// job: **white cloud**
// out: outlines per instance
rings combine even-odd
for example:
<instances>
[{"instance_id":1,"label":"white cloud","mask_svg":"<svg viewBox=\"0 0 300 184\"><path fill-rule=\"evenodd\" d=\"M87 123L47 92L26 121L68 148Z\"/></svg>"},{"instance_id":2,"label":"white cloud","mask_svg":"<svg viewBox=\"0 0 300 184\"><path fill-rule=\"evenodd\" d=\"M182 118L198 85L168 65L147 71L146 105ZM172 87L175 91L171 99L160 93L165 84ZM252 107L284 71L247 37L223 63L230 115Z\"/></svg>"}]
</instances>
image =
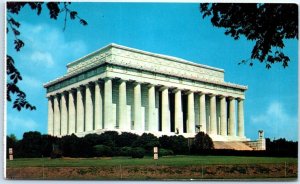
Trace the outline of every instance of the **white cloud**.
<instances>
[{"instance_id":1,"label":"white cloud","mask_svg":"<svg viewBox=\"0 0 300 184\"><path fill-rule=\"evenodd\" d=\"M277 101L273 101L273 102L269 104L265 111L260 114L256 115L253 115L250 117L251 121L254 125L258 125L260 127L264 128L267 135L270 135L267 137L274 138L272 137L278 138L282 137L284 138L297 140L298 130L298 122L297 115L292 115L287 112L286 111L283 104Z\"/></svg>"},{"instance_id":2,"label":"white cloud","mask_svg":"<svg viewBox=\"0 0 300 184\"><path fill-rule=\"evenodd\" d=\"M22 84L20 85L23 85L30 89L31 88L41 88L42 84L43 83L39 80L33 77L27 76L28 75L23 75L23 79L20 83Z\"/></svg>"},{"instance_id":3,"label":"white cloud","mask_svg":"<svg viewBox=\"0 0 300 184\"><path fill-rule=\"evenodd\" d=\"M54 61L52 56L51 53L47 52L35 51L31 54L30 59L31 60L35 63L39 65L43 65L47 67L48 68L53 66L54 65Z\"/></svg>"},{"instance_id":4,"label":"white cloud","mask_svg":"<svg viewBox=\"0 0 300 184\"><path fill-rule=\"evenodd\" d=\"M23 50L22 57L23 60L26 60L27 65L31 66L51 68L56 68L62 66L85 54L86 50L87 50L86 45L83 40L67 40L66 37L67 33L59 29L52 27L47 24L42 24L34 25L23 22L21 28L22 40L25 42L25 46Z\"/></svg>"},{"instance_id":5,"label":"white cloud","mask_svg":"<svg viewBox=\"0 0 300 184\"><path fill-rule=\"evenodd\" d=\"M14 133L17 137L21 138L23 133L23 132L32 131L38 131L39 127L40 128L38 123L32 119L30 118L21 118L18 116L9 116L7 119L7 124L8 130L7 135ZM22 131L22 132L20 131L21 129Z\"/></svg>"}]
</instances>

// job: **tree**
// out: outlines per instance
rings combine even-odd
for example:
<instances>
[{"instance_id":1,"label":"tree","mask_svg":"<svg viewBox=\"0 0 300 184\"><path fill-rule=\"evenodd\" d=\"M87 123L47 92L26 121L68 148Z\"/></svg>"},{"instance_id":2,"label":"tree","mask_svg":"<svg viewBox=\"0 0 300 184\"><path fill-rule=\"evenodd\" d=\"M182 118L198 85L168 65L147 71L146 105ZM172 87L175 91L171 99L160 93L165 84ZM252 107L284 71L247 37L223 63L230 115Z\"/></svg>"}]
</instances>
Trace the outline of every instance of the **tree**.
<instances>
[{"instance_id":1,"label":"tree","mask_svg":"<svg viewBox=\"0 0 300 184\"><path fill-rule=\"evenodd\" d=\"M250 59L242 60L239 64L243 63L244 64L250 61L250 66L254 65L252 61L257 59L260 63L265 63L267 69L271 68L271 64L277 63L281 63L284 68L286 68L290 62L290 58L284 54L282 50L285 46L283 41L286 39L298 39L298 8L297 4L279 4L271 3L273 4L265 3L261 4L251 3L204 3L200 5L200 11L204 17L211 17L211 21L212 25L221 28L225 28L225 35L229 35L237 41L241 36L245 36L247 40L256 41L252 51Z\"/></svg>"},{"instance_id":2,"label":"tree","mask_svg":"<svg viewBox=\"0 0 300 184\"><path fill-rule=\"evenodd\" d=\"M79 17L77 12L69 9L68 5L72 3L62 2L50 2L46 3L40 2L7 2L7 33L11 32L14 36L14 48L18 53L25 44L19 37L21 33L18 29L21 25L15 18L19 13L25 6L30 6L31 10L36 11L38 17L41 13L45 4L49 12L50 19L56 20L60 14L64 13L64 25L63 30L65 30L68 17L72 20L79 19L80 23L85 26L87 23L85 20ZM34 110L37 108L28 102L26 98L26 93L21 90L18 86L18 82L23 79L20 72L15 66L15 62L12 56L8 55L6 56L7 72L7 101L12 102L12 95L15 95L16 97L13 102L13 108L16 108L19 112L23 108Z\"/></svg>"},{"instance_id":3,"label":"tree","mask_svg":"<svg viewBox=\"0 0 300 184\"><path fill-rule=\"evenodd\" d=\"M209 150L214 148L212 139L209 136L209 135L203 132L198 132L200 133L197 133L195 137L193 146L197 152L205 150Z\"/></svg>"}]
</instances>

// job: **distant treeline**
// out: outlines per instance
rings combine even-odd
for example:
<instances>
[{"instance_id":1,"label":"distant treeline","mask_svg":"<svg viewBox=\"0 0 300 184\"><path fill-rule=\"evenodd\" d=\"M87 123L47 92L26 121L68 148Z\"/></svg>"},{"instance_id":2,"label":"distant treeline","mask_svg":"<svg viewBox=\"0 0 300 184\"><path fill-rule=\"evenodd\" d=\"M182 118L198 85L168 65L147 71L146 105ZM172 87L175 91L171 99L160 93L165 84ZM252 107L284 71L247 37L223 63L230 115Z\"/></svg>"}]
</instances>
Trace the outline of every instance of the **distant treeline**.
<instances>
[{"instance_id":1,"label":"distant treeline","mask_svg":"<svg viewBox=\"0 0 300 184\"><path fill-rule=\"evenodd\" d=\"M39 132L35 131L31 131L23 134L23 138L21 140L17 140L15 136L7 136L7 158L8 156L8 148L13 148L15 158L32 158L45 157L58 158L63 156L66 157L89 157L112 156L130 156L134 158L140 158L146 155L153 156L153 147L157 146L159 149L159 156L172 155L224 155L257 156L295 157L298 155L298 142L288 141L284 139L273 140L267 139L266 141L267 151L247 151L225 150L219 150L213 149L213 143L208 134L201 132L196 135L194 139L187 139L180 135L172 136L167 136L157 137L149 133L145 133L140 136L132 133L124 132L120 134L115 131L107 131L101 134L89 134L83 137L78 137L74 134L61 137L61 138L49 135L43 135Z\"/></svg>"}]
</instances>

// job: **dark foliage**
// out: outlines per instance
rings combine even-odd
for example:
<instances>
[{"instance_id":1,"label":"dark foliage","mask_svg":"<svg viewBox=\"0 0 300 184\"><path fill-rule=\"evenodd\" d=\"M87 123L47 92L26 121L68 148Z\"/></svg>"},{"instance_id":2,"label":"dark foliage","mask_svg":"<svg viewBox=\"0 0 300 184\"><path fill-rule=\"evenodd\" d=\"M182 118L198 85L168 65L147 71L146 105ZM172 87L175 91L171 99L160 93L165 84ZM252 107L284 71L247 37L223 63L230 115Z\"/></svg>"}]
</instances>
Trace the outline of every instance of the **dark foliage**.
<instances>
[{"instance_id":1,"label":"dark foliage","mask_svg":"<svg viewBox=\"0 0 300 184\"><path fill-rule=\"evenodd\" d=\"M168 136L164 135L164 136L159 137L159 142L162 148L168 149L173 151L175 155L176 154L187 154L189 150L188 145L188 140L182 136L181 135L177 136Z\"/></svg>"},{"instance_id":2,"label":"dark foliage","mask_svg":"<svg viewBox=\"0 0 300 184\"><path fill-rule=\"evenodd\" d=\"M89 134L84 137L77 137L75 134L64 136L60 138L48 135L42 135L38 132L25 132L22 140L18 140L12 135L7 137L7 148L13 148L14 156L15 158L38 157L46 157L59 158L63 156L66 157L85 157L108 156L130 156L143 152L142 156L146 154L153 156L153 147L158 145L159 152L159 156L163 156L177 154L191 154L206 155L257 156L289 157L298 157L298 142L288 141L281 139L270 141L270 139L266 139L267 151L245 151L229 150L207 149L205 148L212 148L210 141L210 138L202 132L198 133L196 136L190 152L188 152L187 139L181 136L163 136L159 138L156 137L152 134L144 134L141 136L129 133L123 135L113 131L108 131L110 132L99 134ZM115 142L123 137L136 137L136 141L131 145L122 147ZM144 149L141 152L139 148ZM205 146L200 142L204 142ZM197 148L196 144L200 145Z\"/></svg>"},{"instance_id":3,"label":"dark foliage","mask_svg":"<svg viewBox=\"0 0 300 184\"><path fill-rule=\"evenodd\" d=\"M271 64L277 63L281 63L284 68L288 66L290 58L284 54L282 50L285 46L283 40L288 39L298 39L298 8L297 4L289 4L263 3L259 4L255 3L202 3L199 7L204 19L206 17L211 17L211 21L212 25L221 28L225 28L225 35L228 35L232 37L236 40L243 36L247 39L255 42L251 55L250 66L253 66L253 60L257 59L260 63L265 63L267 69L271 68ZM240 63L247 63L249 60L244 60Z\"/></svg>"},{"instance_id":4,"label":"dark foliage","mask_svg":"<svg viewBox=\"0 0 300 184\"><path fill-rule=\"evenodd\" d=\"M69 9L68 5L72 3L60 2L46 2L48 3L40 2L7 2L6 7L7 5L7 34L10 30L14 36L14 48L18 53L26 44L18 37L22 34L19 30L21 23L14 18L17 17L19 13L25 6L30 6L31 10L36 11L37 16L40 15L45 3L48 10L49 10L49 14L50 18L56 20L60 14L65 13L64 24L64 29L65 31L67 20L68 14L70 15L70 19L73 20L77 18L82 25L87 25L86 21L79 17L77 12ZM9 55L6 56L7 72L7 97L6 97L9 102L13 101L13 107L19 111L24 108L35 111L36 107L29 103L26 98L26 94L18 87L18 83L22 78L19 70L15 67L15 63L13 58ZM12 96L16 96L14 100L12 100Z\"/></svg>"},{"instance_id":5,"label":"dark foliage","mask_svg":"<svg viewBox=\"0 0 300 184\"><path fill-rule=\"evenodd\" d=\"M103 145L95 145L93 148L95 155L95 156L99 157L104 156L113 156L113 152L111 148L112 147L110 147Z\"/></svg>"},{"instance_id":6,"label":"dark foliage","mask_svg":"<svg viewBox=\"0 0 300 184\"><path fill-rule=\"evenodd\" d=\"M271 141L268 137L266 140L266 145L267 151L274 152L285 152L298 153L298 142L290 141L285 140L287 139L282 138L275 140Z\"/></svg>"},{"instance_id":7,"label":"dark foliage","mask_svg":"<svg viewBox=\"0 0 300 184\"><path fill-rule=\"evenodd\" d=\"M153 147L158 146L156 147L160 147L159 141L157 137L150 133L143 133L132 145L132 147L141 147L145 149L147 153L151 153L151 155L153 151Z\"/></svg>"},{"instance_id":8,"label":"dark foliage","mask_svg":"<svg viewBox=\"0 0 300 184\"><path fill-rule=\"evenodd\" d=\"M203 132L200 132L196 134L194 141L192 145L192 148L193 152L197 153L201 153L204 150L209 150L214 148L212 139L209 136L209 135Z\"/></svg>"},{"instance_id":9,"label":"dark foliage","mask_svg":"<svg viewBox=\"0 0 300 184\"><path fill-rule=\"evenodd\" d=\"M141 147L134 147L136 148L132 148L131 153L132 158L143 158L145 154L145 149Z\"/></svg>"},{"instance_id":10,"label":"dark foliage","mask_svg":"<svg viewBox=\"0 0 300 184\"><path fill-rule=\"evenodd\" d=\"M158 151L158 155L160 156L164 156L173 155L174 153L172 150L168 149L160 148Z\"/></svg>"},{"instance_id":11,"label":"dark foliage","mask_svg":"<svg viewBox=\"0 0 300 184\"><path fill-rule=\"evenodd\" d=\"M138 139L139 136L136 134L131 133L127 132L123 132L118 136L117 137L116 142L116 146L119 147L130 147L133 143L134 142Z\"/></svg>"}]
</instances>

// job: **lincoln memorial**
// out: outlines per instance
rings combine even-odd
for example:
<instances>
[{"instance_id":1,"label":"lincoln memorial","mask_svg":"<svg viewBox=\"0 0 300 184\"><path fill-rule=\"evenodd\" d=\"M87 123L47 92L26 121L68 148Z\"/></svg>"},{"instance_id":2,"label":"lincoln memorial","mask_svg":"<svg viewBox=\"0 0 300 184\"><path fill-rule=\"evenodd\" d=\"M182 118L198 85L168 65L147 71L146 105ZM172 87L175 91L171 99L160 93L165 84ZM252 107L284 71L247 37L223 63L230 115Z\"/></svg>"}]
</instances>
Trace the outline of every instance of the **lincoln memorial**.
<instances>
[{"instance_id":1,"label":"lincoln memorial","mask_svg":"<svg viewBox=\"0 0 300 184\"><path fill-rule=\"evenodd\" d=\"M114 44L110 44L67 65L67 73L63 76L44 84L47 91L48 107L48 134L60 137L64 135L76 134L78 136L83 136L89 133L101 133L108 130L112 130L120 132L130 132L138 134L151 133L157 136L166 135L182 135L186 137L194 137L197 132L201 131L207 133L215 141L246 141L244 126L244 105L246 86L225 82L223 69L198 64L178 58L144 51Z\"/></svg>"}]
</instances>

